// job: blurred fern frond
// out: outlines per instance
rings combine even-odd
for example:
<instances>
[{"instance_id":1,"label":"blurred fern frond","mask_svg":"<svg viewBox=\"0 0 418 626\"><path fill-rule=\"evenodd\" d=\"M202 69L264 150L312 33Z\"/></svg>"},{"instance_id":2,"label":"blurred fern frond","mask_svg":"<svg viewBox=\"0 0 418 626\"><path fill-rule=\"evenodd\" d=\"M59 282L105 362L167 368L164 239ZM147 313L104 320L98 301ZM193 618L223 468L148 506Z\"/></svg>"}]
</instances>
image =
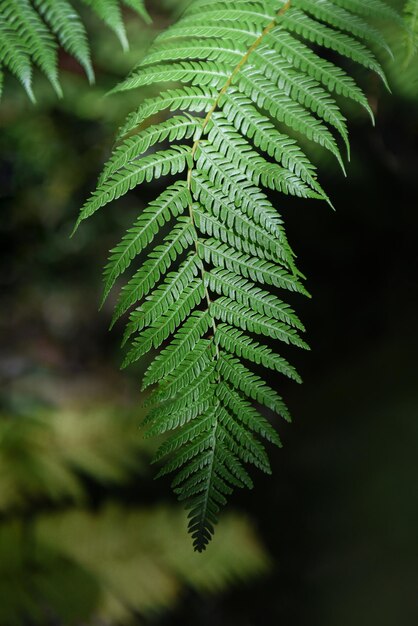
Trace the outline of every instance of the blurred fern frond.
<instances>
[{"instance_id":1,"label":"blurred fern frond","mask_svg":"<svg viewBox=\"0 0 418 626\"><path fill-rule=\"evenodd\" d=\"M111 254L104 273L106 298L120 276L138 259L138 268L121 292L113 322L133 307L123 341L133 341L123 364L128 366L152 350L163 348L145 373L144 387L157 384L151 396L151 410L147 417L148 435L170 434L157 453L156 460L167 459L159 475L174 474L173 489L190 510L190 529L196 550L202 551L210 540L220 510L235 487L253 487L246 464L270 474L269 460L262 440L281 446L278 434L254 404L263 405L289 420L289 414L281 397L251 368L256 363L300 382L298 372L270 346L273 340L306 349L303 325L291 307L279 297L278 291L308 295L284 230L283 221L268 197L268 190L303 198L329 201L317 178L315 164L302 148L305 142L330 153L344 169L341 146L349 152L346 120L336 96L361 106L374 118L364 92L347 70L328 58L328 50L377 74L386 83L385 74L375 52L392 53L376 21L401 23L400 15L382 0L268 0L249 2L242 0L193 0L177 22L161 34L143 60L114 91L152 86L160 92L143 102L127 119L119 133L117 145L100 178L96 190L83 207L77 224L139 185L165 177L176 178L139 216ZM162 111L169 117L165 122L155 118ZM163 231L168 232L162 242L156 238Z\"/></svg>"},{"instance_id":2,"label":"blurred fern frond","mask_svg":"<svg viewBox=\"0 0 418 626\"><path fill-rule=\"evenodd\" d=\"M210 558L203 563L190 548L187 538L182 532L185 515L181 510L162 506L145 509L130 509L110 504L95 515L78 509L66 515L57 514L40 519L35 532L41 544L58 551L87 573L98 583L100 592L94 615L99 620L117 624L128 622L134 610L142 615L169 608L175 604L183 587L190 587L202 592L216 593L237 582L248 580L267 571L269 564L268 557L259 543L249 522L236 514L228 515L219 537L219 541ZM76 535L77 542L72 541Z\"/></svg>"},{"instance_id":3,"label":"blurred fern frond","mask_svg":"<svg viewBox=\"0 0 418 626\"><path fill-rule=\"evenodd\" d=\"M266 572L269 567L269 558L259 542L250 523L236 514L229 514L219 534L219 541L210 558L203 563L191 550L187 538L181 531L184 521L184 514L181 510L160 506L148 508L128 508L111 502L93 513L86 510L76 509L36 516L27 524L23 519L0 523L0 622L2 626L20 626L27 623L37 626L53 623L64 625L105 623L111 626L132 624L134 616L148 616L175 607L183 589L191 588L201 593L219 593L239 582L250 580Z\"/></svg>"},{"instance_id":4,"label":"blurred fern frond","mask_svg":"<svg viewBox=\"0 0 418 626\"><path fill-rule=\"evenodd\" d=\"M407 57L406 62L408 64L417 52L418 46L418 0L408 0L405 6L404 12L405 16L405 22L409 28L406 35Z\"/></svg>"},{"instance_id":5,"label":"blurred fern frond","mask_svg":"<svg viewBox=\"0 0 418 626\"><path fill-rule=\"evenodd\" d=\"M173 607L185 587L201 592L219 593L235 582L248 580L266 571L269 566L269 560L249 521L236 514L227 517L219 535L219 542L210 557L203 564L191 549L187 537L181 532L186 514L179 508L157 505L148 507L122 504L115 501L115 481L126 487L133 476L141 472L148 454L146 443L134 433L138 430L133 420L98 410L82 411L47 411L39 418L14 417L0 419L0 626L21 626L26 623L38 626L53 623L69 626L82 623L131 624L134 615L144 616ZM105 500L92 511L87 508L92 487L97 482L112 483L112 502ZM66 506L53 510L54 501L63 498Z\"/></svg>"},{"instance_id":6,"label":"blurred fern frond","mask_svg":"<svg viewBox=\"0 0 418 626\"><path fill-rule=\"evenodd\" d=\"M404 22L402 28L395 22L391 22L384 25L385 36L393 52L394 58L388 65L386 69L392 92L399 96L407 101L413 102L418 100L418 0L396 0L396 6L399 11L403 11Z\"/></svg>"},{"instance_id":7,"label":"blurred fern frond","mask_svg":"<svg viewBox=\"0 0 418 626\"><path fill-rule=\"evenodd\" d=\"M38 501L84 500L82 475L101 483L120 483L126 481L129 476L143 467L144 447L135 433L132 422L120 415L116 421L113 414L103 411L89 411L88 420L76 412L67 410L56 413L43 413L37 416L5 418L0 418L0 512L6 513L25 510Z\"/></svg>"},{"instance_id":8,"label":"blurred fern frond","mask_svg":"<svg viewBox=\"0 0 418 626\"><path fill-rule=\"evenodd\" d=\"M87 33L81 17L75 6L74 0L0 0L0 78L2 78L1 68L5 69L17 77L31 100L35 101L32 85L32 78L34 65L46 76L59 97L63 96L59 80L58 55L59 48L63 49L78 61L84 69L90 82L94 82L94 72L91 60L90 48ZM117 36L123 48L127 50L128 44L121 9L121 4L131 8L145 20L150 21L142 0L82 0Z\"/></svg>"}]
</instances>

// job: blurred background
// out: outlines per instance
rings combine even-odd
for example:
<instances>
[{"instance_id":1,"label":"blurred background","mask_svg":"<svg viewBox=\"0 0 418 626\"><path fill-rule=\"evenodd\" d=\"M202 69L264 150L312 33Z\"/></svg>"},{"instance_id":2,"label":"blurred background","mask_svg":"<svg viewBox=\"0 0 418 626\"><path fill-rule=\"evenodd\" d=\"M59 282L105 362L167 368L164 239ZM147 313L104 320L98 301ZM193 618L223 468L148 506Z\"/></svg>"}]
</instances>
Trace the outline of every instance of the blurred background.
<instances>
[{"instance_id":1,"label":"blurred background","mask_svg":"<svg viewBox=\"0 0 418 626\"><path fill-rule=\"evenodd\" d=\"M318 151L320 179L337 209L334 214L327 205L276 197L313 300L293 302L305 323L312 353L289 353L306 382L301 387L281 379L271 381L286 399L294 417L294 424L277 423L285 449L271 451L273 477L255 476L255 491L235 494L206 553L193 554L183 513L169 490L169 481L153 481L154 468L149 462L155 443L141 440L141 399L139 385L144 363L119 373L121 326L108 333L113 301L98 314L102 269L109 251L148 200L157 194L156 184L136 191L87 222L73 239L68 238L78 213L111 149L114 132L141 96L135 92L105 98L106 92L136 64L156 31L167 26L181 8L181 0L150 2L154 23L150 29L127 10L126 19L131 51L124 54L107 28L92 18L88 23L98 81L90 88L77 63L64 55L60 58L65 99L59 101L41 75L34 84L38 105L32 106L15 80L8 77L0 110L1 289L0 418L0 626L136 626L274 626L412 626L418 624L418 378L417 374L418 86L418 55L405 66L402 37L389 31L397 56L387 67L392 95L365 71L357 74L376 114L376 128L362 111L344 106L351 116L352 159L345 179L334 162Z\"/></svg>"}]
</instances>

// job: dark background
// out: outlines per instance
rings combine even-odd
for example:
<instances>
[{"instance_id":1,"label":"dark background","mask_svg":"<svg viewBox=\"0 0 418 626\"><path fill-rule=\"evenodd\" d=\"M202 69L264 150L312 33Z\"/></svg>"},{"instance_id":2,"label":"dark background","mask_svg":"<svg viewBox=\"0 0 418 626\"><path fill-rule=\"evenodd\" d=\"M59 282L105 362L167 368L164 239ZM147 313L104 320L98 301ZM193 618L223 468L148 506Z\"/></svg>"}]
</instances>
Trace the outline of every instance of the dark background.
<instances>
[{"instance_id":1,"label":"dark background","mask_svg":"<svg viewBox=\"0 0 418 626\"><path fill-rule=\"evenodd\" d=\"M271 451L273 477L255 476L255 490L236 494L229 508L252 520L252 527L270 562L269 569L242 582L235 576L217 592L202 593L186 580L166 611L134 610L133 624L239 626L285 624L291 626L411 626L418 624L418 485L417 272L418 129L416 72L410 72L406 87L399 78L399 65L388 69L395 85L391 96L368 75L359 76L376 113L376 128L356 110L351 127L352 158L346 180L333 162L318 154L320 178L337 211L315 201L297 201L280 196L275 199L313 299L295 298L294 303L305 325L312 352L289 352L304 380L303 387L278 379L271 380L288 402L295 422L278 426L285 448ZM119 374L121 327L108 333L112 301L98 314L102 267L110 250L139 209L158 189L139 190L106 209L70 240L69 235L80 205L91 190L112 143L112 134L127 112L135 106L139 94L103 99L104 93L129 69L147 42L140 23L132 19L128 22L135 45L127 57L108 49L106 30L95 23L97 87L89 88L75 66L64 58L66 100L58 102L39 78L37 108L28 103L17 85L10 79L0 110L2 145L0 161L1 234L2 238L1 307L2 354L1 359L3 417L19 428L19 420L43 410L57 414L69 407L85 415L96 407L128 412L133 423L140 421L139 366ZM152 472L137 468L129 479L116 485L83 475L87 497L82 506L95 510L110 497L128 507L151 507L158 503L174 505L167 481L152 482ZM51 511L49 500L43 497L3 510L3 521ZM157 28L170 19L169 11L156 14ZM67 624L65 614L38 623ZM33 623L26 615L16 618L16 624ZM57 509L68 510L67 499ZM211 558L211 546L201 560Z\"/></svg>"}]
</instances>

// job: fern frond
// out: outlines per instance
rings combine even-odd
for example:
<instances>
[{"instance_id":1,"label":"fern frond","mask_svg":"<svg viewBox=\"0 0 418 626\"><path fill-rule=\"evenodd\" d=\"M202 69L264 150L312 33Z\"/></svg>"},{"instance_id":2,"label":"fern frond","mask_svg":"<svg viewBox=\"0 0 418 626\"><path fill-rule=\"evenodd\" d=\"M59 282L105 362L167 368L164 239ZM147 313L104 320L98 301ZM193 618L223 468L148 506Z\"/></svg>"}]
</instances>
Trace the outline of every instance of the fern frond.
<instances>
[{"instance_id":1,"label":"fern frond","mask_svg":"<svg viewBox=\"0 0 418 626\"><path fill-rule=\"evenodd\" d=\"M90 83L94 82L94 74L91 62L89 45L86 32L83 23L69 1L65 0L34 0L35 6L53 33L54 33L63 49L75 58L81 65L84 69Z\"/></svg>"},{"instance_id":2,"label":"fern frond","mask_svg":"<svg viewBox=\"0 0 418 626\"><path fill-rule=\"evenodd\" d=\"M135 71L124 81L117 86L113 91L123 91L145 86L155 83L161 83L168 82L174 83L183 82L198 86L207 86L216 88L222 85L227 77L227 67L214 62L209 61L205 63L197 61L184 61L179 63L165 64L142 68L140 71Z\"/></svg>"},{"instance_id":3,"label":"fern frond","mask_svg":"<svg viewBox=\"0 0 418 626\"><path fill-rule=\"evenodd\" d=\"M155 455L153 463L159 462L162 458L174 452L189 442L194 440L203 433L211 432L213 420L212 414L207 416L203 416L199 421L193 421L174 435L160 446Z\"/></svg>"},{"instance_id":4,"label":"fern frond","mask_svg":"<svg viewBox=\"0 0 418 626\"><path fill-rule=\"evenodd\" d=\"M144 4L144 0L122 0L125 5L130 8L138 14L147 24L151 24L151 19L149 14Z\"/></svg>"},{"instance_id":5,"label":"fern frond","mask_svg":"<svg viewBox=\"0 0 418 626\"><path fill-rule=\"evenodd\" d=\"M245 399L231 387L227 383L223 382L217 386L216 392L217 396L235 415L237 420L246 426L248 430L256 433L268 441L281 447L280 439L277 432L265 418Z\"/></svg>"},{"instance_id":6,"label":"fern frond","mask_svg":"<svg viewBox=\"0 0 418 626\"><path fill-rule=\"evenodd\" d=\"M34 61L49 79L58 96L62 96L62 91L59 84L57 63L58 63L56 44L52 35L43 21L37 12L32 6L28 0L20 0L12 5L7 2L3 2L0 8L3 18L15 27L20 42L26 51L28 56L32 56Z\"/></svg>"},{"instance_id":7,"label":"fern frond","mask_svg":"<svg viewBox=\"0 0 418 626\"><path fill-rule=\"evenodd\" d=\"M408 0L405 5L404 9L405 21L408 28L406 32L406 64L408 65L416 53L418 48L418 0Z\"/></svg>"},{"instance_id":8,"label":"fern frond","mask_svg":"<svg viewBox=\"0 0 418 626\"><path fill-rule=\"evenodd\" d=\"M247 180L243 179L232 189L230 195L226 195L223 190L209 180L207 176L206 172L196 172L191 181L191 188L196 198L200 200L207 210L213 211L215 215L224 215L230 211L233 215L240 214L235 210L238 208L240 212L246 215L270 234L277 238L279 243L283 240L282 221L266 195L262 193L260 189Z\"/></svg>"},{"instance_id":9,"label":"fern frond","mask_svg":"<svg viewBox=\"0 0 418 626\"><path fill-rule=\"evenodd\" d=\"M32 67L28 53L24 44L19 37L19 33L13 19L8 20L10 5L3 0L0 4L0 63L7 69L16 76L23 86L32 102L36 101L32 89Z\"/></svg>"},{"instance_id":10,"label":"fern frond","mask_svg":"<svg viewBox=\"0 0 418 626\"><path fill-rule=\"evenodd\" d=\"M82 2L91 8L101 20L103 20L116 35L120 42L123 49L128 50L129 46L118 0L82 0Z\"/></svg>"},{"instance_id":11,"label":"fern frond","mask_svg":"<svg viewBox=\"0 0 418 626\"><path fill-rule=\"evenodd\" d=\"M271 214L269 204L263 205L263 197L260 193L258 211L252 213L246 205L239 207L230 202L227 196L207 179L202 176L195 176L193 190L200 202L194 205L195 221L199 229L211 235L215 232L215 238L222 236L224 243L228 243L245 252L257 249L257 256L279 259L285 265L291 263L287 243L278 214ZM210 216L214 218L209 222Z\"/></svg>"},{"instance_id":12,"label":"fern frond","mask_svg":"<svg viewBox=\"0 0 418 626\"><path fill-rule=\"evenodd\" d=\"M233 98L228 94L224 94L223 113L229 122L233 124L234 128L254 143L255 147L262 151L296 175L307 184L320 196L327 200L327 196L316 179L315 168L300 148L296 141L279 132L272 122L266 117L262 115L247 97L240 93L233 91Z\"/></svg>"},{"instance_id":13,"label":"fern frond","mask_svg":"<svg viewBox=\"0 0 418 626\"><path fill-rule=\"evenodd\" d=\"M31 100L35 100L32 89L32 78L33 64L37 65L49 80L58 96L62 97L62 90L59 82L57 49L59 45L77 60L83 67L90 83L94 82L94 74L91 62L89 45L85 28L72 0L0 0L0 63L20 80ZM128 44L120 8L120 0L82 0L93 11L116 33L124 49L128 49ZM145 21L150 22L142 0L122 0L125 4L135 10Z\"/></svg>"},{"instance_id":14,"label":"fern frond","mask_svg":"<svg viewBox=\"0 0 418 626\"><path fill-rule=\"evenodd\" d=\"M321 186L309 151L312 142L331 153L345 170L340 148L349 148L345 116L337 96L353 101L373 116L364 93L347 70L321 55L325 48L386 78L374 50L389 49L374 20L396 19L382 0L361 3L357 0L193 0L178 22L159 35L144 59L114 91L152 86L156 92L128 116L118 135L119 143L99 179L98 187L81 211L79 222L139 184L168 175L178 179L140 214L133 227L112 252L105 270L105 298L123 272L135 262L134 275L121 290L113 321L132 308L123 340L130 343L124 366L159 348L144 376L143 388L156 385L148 398L149 412L144 422L147 436L166 434L155 460L164 462L159 475L174 474L173 489L190 510L189 527L196 550L203 551L212 535L220 510L235 487L253 487L246 464L271 473L265 442L281 446L279 435L261 411L264 406L290 421L289 412L281 397L252 369L260 365L301 383L298 372L276 350L277 342L306 349L303 324L278 292L308 295L285 234L283 221L267 194L271 192L330 201ZM161 244L157 239L163 228L165 236Z\"/></svg>"}]
</instances>

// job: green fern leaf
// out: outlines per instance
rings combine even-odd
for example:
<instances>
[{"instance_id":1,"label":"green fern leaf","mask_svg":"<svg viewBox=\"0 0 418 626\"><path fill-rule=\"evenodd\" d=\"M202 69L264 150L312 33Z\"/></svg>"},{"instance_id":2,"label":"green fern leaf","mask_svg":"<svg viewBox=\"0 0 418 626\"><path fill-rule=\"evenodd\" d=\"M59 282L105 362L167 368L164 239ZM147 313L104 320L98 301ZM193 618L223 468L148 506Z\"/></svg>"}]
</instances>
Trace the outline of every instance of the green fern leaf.
<instances>
[{"instance_id":1,"label":"green fern leaf","mask_svg":"<svg viewBox=\"0 0 418 626\"><path fill-rule=\"evenodd\" d=\"M33 64L37 65L48 78L60 98L62 93L58 75L58 66L57 47L60 46L76 59L83 67L90 83L94 82L94 75L86 31L72 0L0 0L0 63L20 80L31 100L35 101L32 89L32 76ZM120 0L81 0L116 33L124 49L128 49L128 44L120 7ZM148 23L150 19L142 0L122 0Z\"/></svg>"},{"instance_id":2,"label":"green fern leaf","mask_svg":"<svg viewBox=\"0 0 418 626\"><path fill-rule=\"evenodd\" d=\"M9 4L4 1L0 3L0 63L7 69L17 77L25 89L32 102L36 102L32 88L32 65L24 43L20 40L18 31L16 25L13 20L8 19L9 15Z\"/></svg>"},{"instance_id":3,"label":"green fern leaf","mask_svg":"<svg viewBox=\"0 0 418 626\"><path fill-rule=\"evenodd\" d=\"M56 44L52 35L43 21L28 0L20 0L11 5L7 2L3 2L0 10L3 14L3 18L15 26L20 43L24 46L28 56L32 56L34 61L49 79L57 94L61 97L62 93L58 78L57 57Z\"/></svg>"},{"instance_id":4,"label":"green fern leaf","mask_svg":"<svg viewBox=\"0 0 418 626\"><path fill-rule=\"evenodd\" d=\"M144 0L122 0L125 5L130 8L143 18L142 19L148 24L152 22L149 14L146 9L144 4Z\"/></svg>"},{"instance_id":5,"label":"green fern leaf","mask_svg":"<svg viewBox=\"0 0 418 626\"><path fill-rule=\"evenodd\" d=\"M90 83L94 82L94 72L91 64L90 51L86 32L83 24L79 16L67 0L34 0L34 3L40 14L48 25L51 30L56 36L61 46L81 64L85 71Z\"/></svg>"},{"instance_id":6,"label":"green fern leaf","mask_svg":"<svg viewBox=\"0 0 418 626\"><path fill-rule=\"evenodd\" d=\"M321 55L325 48L378 74L385 81L384 73L374 51L389 49L374 20L400 19L382 0L318 0L193 0L178 22L159 35L146 56L114 91L161 85L163 90L141 102L119 131L119 141L101 176L96 190L81 210L79 222L136 186L163 176L175 177L160 197L141 212L135 223L112 253L105 271L105 297L128 266L136 265L133 275L121 290L113 321L131 309L123 340L130 343L123 365L130 364L148 352L154 356L144 376L142 388L154 387L147 399L146 436L166 435L154 459L163 464L158 476L173 474L172 488L189 509L189 527L196 550L203 551L212 536L219 512L234 488L253 487L247 464L271 473L266 444L281 446L279 435L264 413L267 408L290 422L290 414L280 395L253 368L267 368L300 383L300 375L277 350L278 344L309 348L301 336L305 328L292 308L281 299L287 291L308 296L285 233L283 221L267 194L271 192L329 201L318 180L310 149L311 142L330 152L345 170L340 147L349 148L345 116L337 96L353 101L373 116L364 93L347 70Z\"/></svg>"},{"instance_id":7,"label":"green fern leaf","mask_svg":"<svg viewBox=\"0 0 418 626\"><path fill-rule=\"evenodd\" d=\"M418 0L408 0L405 5L404 12L405 20L407 27L405 39L406 39L406 65L408 65L416 53L418 48Z\"/></svg>"},{"instance_id":8,"label":"green fern leaf","mask_svg":"<svg viewBox=\"0 0 418 626\"><path fill-rule=\"evenodd\" d=\"M129 46L123 21L118 0L81 0L87 5L96 13L98 17L106 23L117 36L124 50L128 50Z\"/></svg>"}]
</instances>

